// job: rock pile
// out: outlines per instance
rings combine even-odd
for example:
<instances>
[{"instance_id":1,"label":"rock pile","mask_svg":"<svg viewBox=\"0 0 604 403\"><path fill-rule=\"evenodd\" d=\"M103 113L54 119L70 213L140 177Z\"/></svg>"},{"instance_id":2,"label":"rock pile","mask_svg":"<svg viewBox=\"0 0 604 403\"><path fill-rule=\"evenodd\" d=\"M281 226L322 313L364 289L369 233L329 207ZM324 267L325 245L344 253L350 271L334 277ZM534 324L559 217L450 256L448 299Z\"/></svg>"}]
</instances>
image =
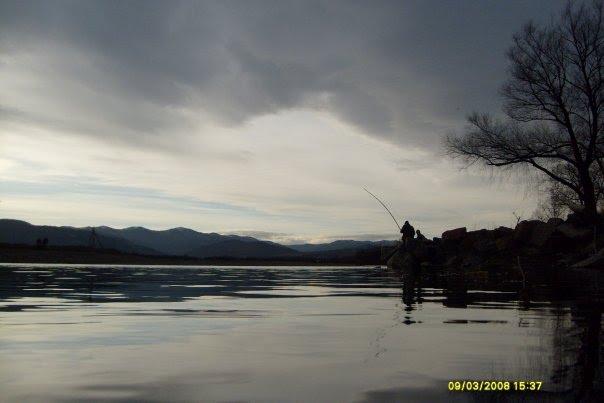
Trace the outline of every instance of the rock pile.
<instances>
[{"instance_id":1,"label":"rock pile","mask_svg":"<svg viewBox=\"0 0 604 403\"><path fill-rule=\"evenodd\" d=\"M551 219L547 222L536 220L528 220L519 222L514 229L505 227L488 230L467 231L465 227L445 231L441 237L428 241L412 240L405 245L401 244L388 261L388 267L410 273L435 274L459 273L481 277L487 277L491 280L520 278L525 272L547 275L560 268L567 268L585 259L591 258L584 265L604 267L604 252L599 253L600 259L593 258L594 252L604 246L604 231L602 231L602 242L598 238L597 228L586 228L573 220L572 214L567 220Z\"/></svg>"}]
</instances>

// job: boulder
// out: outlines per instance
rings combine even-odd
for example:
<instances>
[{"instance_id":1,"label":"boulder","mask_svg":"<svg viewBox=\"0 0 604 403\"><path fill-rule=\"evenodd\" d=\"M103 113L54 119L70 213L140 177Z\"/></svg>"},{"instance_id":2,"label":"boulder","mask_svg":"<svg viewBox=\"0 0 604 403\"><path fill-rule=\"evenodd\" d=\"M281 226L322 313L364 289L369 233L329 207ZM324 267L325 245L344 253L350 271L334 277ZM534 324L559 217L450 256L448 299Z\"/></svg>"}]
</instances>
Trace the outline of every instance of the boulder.
<instances>
[{"instance_id":1,"label":"boulder","mask_svg":"<svg viewBox=\"0 0 604 403\"><path fill-rule=\"evenodd\" d=\"M480 239L475 242L473 246L476 251L482 254L489 254L493 253L497 251L497 248L496 241L493 240L488 238L484 238L486 239Z\"/></svg>"},{"instance_id":2,"label":"boulder","mask_svg":"<svg viewBox=\"0 0 604 403\"><path fill-rule=\"evenodd\" d=\"M467 232L467 228L466 227L462 227L443 232L442 237L442 239L446 241L449 240L460 240L464 238L466 236Z\"/></svg>"},{"instance_id":3,"label":"boulder","mask_svg":"<svg viewBox=\"0 0 604 403\"><path fill-rule=\"evenodd\" d=\"M600 269L600 270L604 269L604 249L601 249L598 253L577 263L572 266L573 268L588 269Z\"/></svg>"},{"instance_id":4,"label":"boulder","mask_svg":"<svg viewBox=\"0 0 604 403\"><path fill-rule=\"evenodd\" d=\"M514 231L514 239L518 244L520 246L531 246L539 248L545 247L548 243L556 230L556 226L552 224L547 223L537 220L526 220L520 222L516 227Z\"/></svg>"},{"instance_id":5,"label":"boulder","mask_svg":"<svg viewBox=\"0 0 604 403\"><path fill-rule=\"evenodd\" d=\"M567 215L566 223L571 225L574 226L580 226L583 224L583 220L580 214L575 212L571 213Z\"/></svg>"},{"instance_id":6,"label":"boulder","mask_svg":"<svg viewBox=\"0 0 604 403\"><path fill-rule=\"evenodd\" d=\"M528 243L533 233L533 229L537 226L543 222L536 220L524 220L519 222L516 226L514 230L514 240L521 243Z\"/></svg>"},{"instance_id":7,"label":"boulder","mask_svg":"<svg viewBox=\"0 0 604 403\"><path fill-rule=\"evenodd\" d=\"M490 230L492 239L496 240L501 238L510 236L513 234L514 230L508 227L501 226L497 228L491 231Z\"/></svg>"},{"instance_id":8,"label":"boulder","mask_svg":"<svg viewBox=\"0 0 604 403\"><path fill-rule=\"evenodd\" d=\"M462 260L460 256L455 255L448 258L444 264L444 265L447 269L458 268L461 264Z\"/></svg>"},{"instance_id":9,"label":"boulder","mask_svg":"<svg viewBox=\"0 0 604 403\"><path fill-rule=\"evenodd\" d=\"M469 281L477 283L486 283L489 279L489 273L486 271L471 271L466 273L466 280Z\"/></svg>"},{"instance_id":10,"label":"boulder","mask_svg":"<svg viewBox=\"0 0 604 403\"><path fill-rule=\"evenodd\" d=\"M566 222L566 223L559 225L556 229L565 237L572 241L590 241L593 236L593 234L591 230L573 225L573 224Z\"/></svg>"},{"instance_id":11,"label":"boulder","mask_svg":"<svg viewBox=\"0 0 604 403\"><path fill-rule=\"evenodd\" d=\"M549 224L557 227L558 226L564 223L564 220L560 218L551 218L546 222Z\"/></svg>"},{"instance_id":12,"label":"boulder","mask_svg":"<svg viewBox=\"0 0 604 403\"><path fill-rule=\"evenodd\" d=\"M416 256L412 253L399 250L388 260L387 265L390 268L408 273L416 274L420 271L421 267L421 263Z\"/></svg>"},{"instance_id":13,"label":"boulder","mask_svg":"<svg viewBox=\"0 0 604 403\"><path fill-rule=\"evenodd\" d=\"M476 270L480 268L483 262L483 260L480 256L473 254L471 254L464 257L461 263L461 267L467 270L471 269L472 270Z\"/></svg>"},{"instance_id":14,"label":"boulder","mask_svg":"<svg viewBox=\"0 0 604 403\"><path fill-rule=\"evenodd\" d=\"M544 223L540 222L540 224L536 225L533 229L530 240L530 243L534 246L541 248L548 244L556 230L556 226L548 223Z\"/></svg>"},{"instance_id":15,"label":"boulder","mask_svg":"<svg viewBox=\"0 0 604 403\"><path fill-rule=\"evenodd\" d=\"M482 230L469 231L459 244L462 253L466 253L471 251L478 252L482 254L492 252L494 252L496 248L494 243L495 235L492 231L484 229L480 229Z\"/></svg>"},{"instance_id":16,"label":"boulder","mask_svg":"<svg viewBox=\"0 0 604 403\"><path fill-rule=\"evenodd\" d=\"M512 238L510 237L501 237L495 241L495 246L497 251L504 251L510 249L512 242Z\"/></svg>"},{"instance_id":17,"label":"boulder","mask_svg":"<svg viewBox=\"0 0 604 403\"><path fill-rule=\"evenodd\" d=\"M416 258L420 261L424 262L425 261L431 261L438 253L438 248L434 246L428 242L424 241L422 242L417 242L415 246L411 251Z\"/></svg>"},{"instance_id":18,"label":"boulder","mask_svg":"<svg viewBox=\"0 0 604 403\"><path fill-rule=\"evenodd\" d=\"M474 249L475 245L482 240L486 239L488 231L484 229L483 230L471 231L467 232L465 236L462 238L460 246L463 250L469 250Z\"/></svg>"}]
</instances>

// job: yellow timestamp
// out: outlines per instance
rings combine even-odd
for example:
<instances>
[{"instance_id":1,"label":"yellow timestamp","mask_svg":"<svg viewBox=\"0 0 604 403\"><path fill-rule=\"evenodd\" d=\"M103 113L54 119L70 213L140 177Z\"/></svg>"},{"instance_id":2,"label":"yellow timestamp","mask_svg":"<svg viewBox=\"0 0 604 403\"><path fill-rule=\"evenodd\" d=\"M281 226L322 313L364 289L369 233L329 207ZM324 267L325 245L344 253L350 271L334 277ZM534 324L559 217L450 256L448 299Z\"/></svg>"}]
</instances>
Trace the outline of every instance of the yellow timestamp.
<instances>
[{"instance_id":1,"label":"yellow timestamp","mask_svg":"<svg viewBox=\"0 0 604 403\"><path fill-rule=\"evenodd\" d=\"M544 382L540 381L530 380L526 381L490 380L453 380L448 382L448 391L518 391L523 392L540 391Z\"/></svg>"}]
</instances>

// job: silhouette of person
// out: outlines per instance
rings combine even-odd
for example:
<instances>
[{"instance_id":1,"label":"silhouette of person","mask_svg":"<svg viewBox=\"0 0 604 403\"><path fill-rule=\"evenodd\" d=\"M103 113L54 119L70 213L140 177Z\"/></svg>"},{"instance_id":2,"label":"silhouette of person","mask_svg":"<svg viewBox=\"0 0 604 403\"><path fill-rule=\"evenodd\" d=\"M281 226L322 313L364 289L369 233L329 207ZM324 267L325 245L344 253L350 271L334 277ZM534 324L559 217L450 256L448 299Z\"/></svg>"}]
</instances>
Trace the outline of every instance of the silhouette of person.
<instances>
[{"instance_id":1,"label":"silhouette of person","mask_svg":"<svg viewBox=\"0 0 604 403\"><path fill-rule=\"evenodd\" d=\"M419 229L416 230L416 236L417 234L416 238L421 241L424 241L428 239L421 233Z\"/></svg>"},{"instance_id":2,"label":"silhouette of person","mask_svg":"<svg viewBox=\"0 0 604 403\"><path fill-rule=\"evenodd\" d=\"M406 243L408 239L413 239L415 234L415 231L408 221L405 221L405 222L400 231L402 235L402 240Z\"/></svg>"}]
</instances>

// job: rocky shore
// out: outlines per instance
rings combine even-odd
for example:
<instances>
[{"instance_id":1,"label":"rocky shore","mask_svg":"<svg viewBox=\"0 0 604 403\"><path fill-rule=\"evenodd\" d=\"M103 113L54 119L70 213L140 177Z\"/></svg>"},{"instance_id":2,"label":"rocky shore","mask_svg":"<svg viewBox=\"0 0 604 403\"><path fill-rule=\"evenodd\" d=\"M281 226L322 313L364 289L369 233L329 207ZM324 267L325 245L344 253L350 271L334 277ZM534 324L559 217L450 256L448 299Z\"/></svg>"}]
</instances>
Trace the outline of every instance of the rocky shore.
<instances>
[{"instance_id":1,"label":"rocky shore","mask_svg":"<svg viewBox=\"0 0 604 403\"><path fill-rule=\"evenodd\" d=\"M425 276L461 276L469 280L504 283L509 282L524 283L528 281L547 280L553 281L569 269L589 269L600 270L604 269L604 232L601 227L590 228L582 224L576 216L572 214L565 220L555 218L545 222L537 220L520 221L515 228L501 227L490 230L467 231L465 227L445 231L441 237L436 237L431 240L409 240L406 245L402 242L386 255L388 268L409 274Z\"/></svg>"}]
</instances>

